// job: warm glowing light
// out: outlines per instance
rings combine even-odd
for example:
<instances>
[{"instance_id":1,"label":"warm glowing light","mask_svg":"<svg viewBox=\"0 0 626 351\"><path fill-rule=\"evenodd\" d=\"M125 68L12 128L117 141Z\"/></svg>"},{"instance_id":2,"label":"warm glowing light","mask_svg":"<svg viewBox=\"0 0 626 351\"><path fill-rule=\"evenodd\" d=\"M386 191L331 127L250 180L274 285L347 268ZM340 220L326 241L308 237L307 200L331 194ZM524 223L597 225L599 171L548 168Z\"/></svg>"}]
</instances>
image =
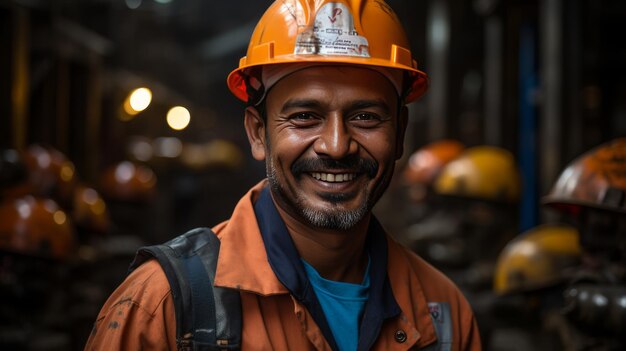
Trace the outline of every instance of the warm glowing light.
<instances>
[{"instance_id":1,"label":"warm glowing light","mask_svg":"<svg viewBox=\"0 0 626 351\"><path fill-rule=\"evenodd\" d=\"M167 114L167 122L170 127L175 130L181 130L187 127L190 121L190 114L188 110L184 107L180 106L177 106L170 109Z\"/></svg>"},{"instance_id":2,"label":"warm glowing light","mask_svg":"<svg viewBox=\"0 0 626 351\"><path fill-rule=\"evenodd\" d=\"M123 108L124 113L120 113L119 118L120 120L125 121L130 121L136 114L136 113L130 106L129 100L128 98L124 101Z\"/></svg>"},{"instance_id":3,"label":"warm glowing light","mask_svg":"<svg viewBox=\"0 0 626 351\"><path fill-rule=\"evenodd\" d=\"M73 165L69 162L66 162L61 168L60 175L62 180L66 182L67 182L71 181L74 176L75 172Z\"/></svg>"},{"instance_id":4,"label":"warm glowing light","mask_svg":"<svg viewBox=\"0 0 626 351\"><path fill-rule=\"evenodd\" d=\"M59 210L58 210L54 212L53 216L53 220L59 225L63 225L66 221L67 217L65 213L63 211Z\"/></svg>"},{"instance_id":5,"label":"warm glowing light","mask_svg":"<svg viewBox=\"0 0 626 351\"><path fill-rule=\"evenodd\" d=\"M129 104L132 109L136 112L140 112L146 109L149 105L151 101L152 97L152 92L147 88L143 87L134 90L130 95L129 100Z\"/></svg>"}]
</instances>

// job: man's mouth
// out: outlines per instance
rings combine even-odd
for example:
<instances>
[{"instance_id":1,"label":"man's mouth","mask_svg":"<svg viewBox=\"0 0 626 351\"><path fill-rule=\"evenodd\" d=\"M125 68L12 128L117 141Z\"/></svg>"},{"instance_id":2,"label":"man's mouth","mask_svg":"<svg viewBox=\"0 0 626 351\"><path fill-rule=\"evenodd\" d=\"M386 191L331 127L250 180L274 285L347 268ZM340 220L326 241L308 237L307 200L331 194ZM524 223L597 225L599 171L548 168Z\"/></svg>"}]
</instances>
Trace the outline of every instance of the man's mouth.
<instances>
[{"instance_id":1,"label":"man's mouth","mask_svg":"<svg viewBox=\"0 0 626 351\"><path fill-rule=\"evenodd\" d=\"M355 173L341 173L337 174L331 173L313 172L309 174L314 178L326 182L332 183L347 182L353 180L358 175Z\"/></svg>"},{"instance_id":2,"label":"man's mouth","mask_svg":"<svg viewBox=\"0 0 626 351\"><path fill-rule=\"evenodd\" d=\"M307 174L317 180L329 183L338 183L351 181L362 175L365 175L372 180L376 176L378 169L378 165L374 160L362 158L356 155L351 155L343 159L337 160L328 158L300 159L296 160L291 168L293 174L297 179L302 175Z\"/></svg>"}]
</instances>

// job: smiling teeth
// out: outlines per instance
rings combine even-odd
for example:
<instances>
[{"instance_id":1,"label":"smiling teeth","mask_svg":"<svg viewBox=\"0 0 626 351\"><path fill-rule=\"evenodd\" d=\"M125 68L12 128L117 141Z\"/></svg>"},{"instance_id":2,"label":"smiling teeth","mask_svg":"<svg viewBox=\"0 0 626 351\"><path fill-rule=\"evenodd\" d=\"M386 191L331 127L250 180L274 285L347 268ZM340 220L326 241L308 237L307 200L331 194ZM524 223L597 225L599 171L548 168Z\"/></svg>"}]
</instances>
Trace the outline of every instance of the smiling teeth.
<instances>
[{"instance_id":1,"label":"smiling teeth","mask_svg":"<svg viewBox=\"0 0 626 351\"><path fill-rule=\"evenodd\" d=\"M339 174L326 173L322 173L314 172L316 173L311 173L311 176L316 179L328 182L344 182L353 180L356 176L357 175L353 173Z\"/></svg>"}]
</instances>

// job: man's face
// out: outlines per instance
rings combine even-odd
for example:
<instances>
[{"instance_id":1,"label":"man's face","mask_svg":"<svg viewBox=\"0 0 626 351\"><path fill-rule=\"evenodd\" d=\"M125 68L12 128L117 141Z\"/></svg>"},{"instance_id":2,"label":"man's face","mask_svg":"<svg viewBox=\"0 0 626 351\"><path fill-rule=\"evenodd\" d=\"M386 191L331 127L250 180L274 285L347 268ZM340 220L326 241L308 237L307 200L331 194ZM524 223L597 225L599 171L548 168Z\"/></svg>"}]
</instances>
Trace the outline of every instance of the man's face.
<instances>
[{"instance_id":1,"label":"man's face","mask_svg":"<svg viewBox=\"0 0 626 351\"><path fill-rule=\"evenodd\" d=\"M297 71L280 80L269 92L266 98L266 124L258 123L256 142L251 138L255 158L266 161L267 173L274 199L279 207L296 218L300 218L317 227L331 229L349 229L365 218L388 185L393 173L394 161L401 156L406 113L398 111L398 98L395 88L383 75L370 69L341 66L319 66ZM258 121L258 113L248 109L246 118L255 113Z\"/></svg>"}]
</instances>

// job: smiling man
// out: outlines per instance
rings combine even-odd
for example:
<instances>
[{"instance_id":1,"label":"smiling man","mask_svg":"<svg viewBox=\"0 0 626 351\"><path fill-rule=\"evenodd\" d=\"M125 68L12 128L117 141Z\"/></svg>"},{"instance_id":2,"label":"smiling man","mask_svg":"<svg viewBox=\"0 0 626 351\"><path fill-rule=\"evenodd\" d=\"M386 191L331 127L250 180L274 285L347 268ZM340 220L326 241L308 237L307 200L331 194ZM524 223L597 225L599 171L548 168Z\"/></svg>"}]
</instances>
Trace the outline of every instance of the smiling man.
<instances>
[{"instance_id":1,"label":"smiling man","mask_svg":"<svg viewBox=\"0 0 626 351\"><path fill-rule=\"evenodd\" d=\"M269 181L274 199L282 211L300 222L307 222L317 228L336 230L349 230L361 223L366 216L389 182L395 160L401 155L401 147L397 142L402 140L406 120L400 117L398 96L392 85L383 75L372 69L347 66L320 66L303 69L290 74L278 82L268 94L266 106L266 119L261 118L256 108L248 108L246 115L246 125L253 148L253 156L259 160L266 160Z\"/></svg>"},{"instance_id":2,"label":"smiling man","mask_svg":"<svg viewBox=\"0 0 626 351\"><path fill-rule=\"evenodd\" d=\"M201 278L165 265L156 251L140 251L133 271L109 299L99 315L86 349L162 349L327 350L481 350L478 332L471 309L456 287L442 274L390 238L370 211L391 181L396 160L400 158L407 121L407 104L419 98L426 90L426 75L419 70L408 49L408 42L395 14L382 0L341 1L281 0L271 5L255 29L246 56L228 78L229 89L246 104L244 123L254 158L266 162L267 178L249 191L237 205L231 218L210 230L193 231L190 237L218 238L219 253L207 253L201 249L181 250L177 238L165 249L177 251L173 266L186 265L188 256L215 263ZM206 302L215 302L213 325L199 328L207 314L198 312ZM172 282L172 272L190 277L191 293L177 288L189 284ZM194 290L192 280L211 281L211 288ZM187 315L195 324L188 334L179 320ZM184 310L177 303L188 296L194 302ZM235 331L232 338L216 336L226 329ZM221 300L224 290L236 298ZM209 342L202 335L213 334ZM232 313L230 304L239 306Z\"/></svg>"}]
</instances>

